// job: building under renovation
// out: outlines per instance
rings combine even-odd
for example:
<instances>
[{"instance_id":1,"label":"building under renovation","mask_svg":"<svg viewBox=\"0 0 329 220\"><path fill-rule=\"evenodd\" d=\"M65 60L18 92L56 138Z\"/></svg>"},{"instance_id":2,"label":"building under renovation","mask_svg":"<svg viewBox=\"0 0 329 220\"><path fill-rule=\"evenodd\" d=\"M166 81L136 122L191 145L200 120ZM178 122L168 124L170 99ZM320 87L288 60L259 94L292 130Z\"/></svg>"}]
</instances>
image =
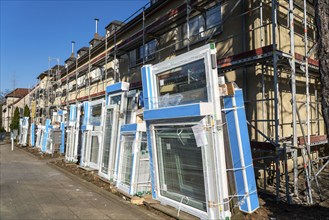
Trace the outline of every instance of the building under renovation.
<instances>
[{"instance_id":1,"label":"building under renovation","mask_svg":"<svg viewBox=\"0 0 329 220\"><path fill-rule=\"evenodd\" d=\"M308 204L312 202L311 182L317 182L315 168L320 169L320 163L328 154L328 142L321 110L321 98L319 64L314 52L317 46L316 31L314 19L314 0L239 0L235 1L221 0L163 0L161 1L152 1L124 21L112 21L106 27L106 36L99 36L98 31L98 22L96 18L96 31L88 46L81 48L76 52L72 41L72 53L63 65L58 64L39 75L40 83L30 90L32 117L36 125L45 123L46 118L52 118L54 112L61 110L69 111L71 105L103 99L113 91L107 91L106 88L119 82L129 83L129 90L142 91L142 80L141 73L143 65L154 65L213 42L216 47L218 77L225 77L226 82L233 82L242 87L256 178L264 180L257 187L263 190L275 187L276 199L290 202L292 193L298 196L298 175L303 163L309 165L304 169ZM176 88L175 81L164 85L162 89L171 95ZM284 195L279 192L286 182ZM288 172L292 172L294 176L290 181ZM267 179L275 183L269 186ZM289 182L293 183L293 189L288 186Z\"/></svg>"}]
</instances>

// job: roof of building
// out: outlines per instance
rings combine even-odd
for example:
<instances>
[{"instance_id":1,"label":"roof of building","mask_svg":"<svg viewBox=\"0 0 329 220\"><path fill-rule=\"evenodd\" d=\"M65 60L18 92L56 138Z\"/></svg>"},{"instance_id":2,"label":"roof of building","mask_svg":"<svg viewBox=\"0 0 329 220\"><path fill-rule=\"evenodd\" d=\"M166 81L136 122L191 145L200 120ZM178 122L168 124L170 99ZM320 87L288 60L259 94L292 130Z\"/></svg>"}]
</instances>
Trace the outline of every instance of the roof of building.
<instances>
[{"instance_id":1,"label":"roof of building","mask_svg":"<svg viewBox=\"0 0 329 220\"><path fill-rule=\"evenodd\" d=\"M47 71L43 71L45 72L40 73L38 77L37 78L37 79L42 80L46 75L47 77Z\"/></svg>"},{"instance_id":2,"label":"roof of building","mask_svg":"<svg viewBox=\"0 0 329 220\"><path fill-rule=\"evenodd\" d=\"M116 20L114 20L110 22L105 28L106 29L108 29L111 25L122 26L125 24L124 22Z\"/></svg>"},{"instance_id":3,"label":"roof of building","mask_svg":"<svg viewBox=\"0 0 329 220\"><path fill-rule=\"evenodd\" d=\"M85 47L80 48L77 52L78 55L80 52L88 51L89 49L89 48L85 46Z\"/></svg>"},{"instance_id":4,"label":"roof of building","mask_svg":"<svg viewBox=\"0 0 329 220\"><path fill-rule=\"evenodd\" d=\"M72 53L70 57L66 60L63 62L66 63L70 61L72 61L72 62L76 60L76 56L75 58L74 53Z\"/></svg>"},{"instance_id":5,"label":"roof of building","mask_svg":"<svg viewBox=\"0 0 329 220\"><path fill-rule=\"evenodd\" d=\"M25 88L16 88L16 89L6 95L5 98L11 97L20 98L21 98L27 95L29 91L29 89Z\"/></svg>"}]
</instances>

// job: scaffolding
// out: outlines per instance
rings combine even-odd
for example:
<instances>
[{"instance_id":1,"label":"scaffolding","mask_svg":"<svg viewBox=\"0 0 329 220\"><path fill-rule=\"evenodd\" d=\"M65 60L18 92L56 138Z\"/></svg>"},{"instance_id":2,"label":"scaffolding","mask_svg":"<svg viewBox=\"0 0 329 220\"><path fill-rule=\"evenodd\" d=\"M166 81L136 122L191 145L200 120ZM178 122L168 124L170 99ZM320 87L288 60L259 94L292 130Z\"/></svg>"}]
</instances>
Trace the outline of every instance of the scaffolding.
<instances>
[{"instance_id":1,"label":"scaffolding","mask_svg":"<svg viewBox=\"0 0 329 220\"><path fill-rule=\"evenodd\" d=\"M329 143L324 134L320 134L321 113L319 108L318 75L318 62L311 57L316 47L316 41L310 39L308 29L315 30L315 26L312 22L312 13L308 11L312 6L313 2L306 0L260 0L253 4L244 0L239 0L235 2L210 0L197 1L187 0L155 20L149 19L154 11L165 6L170 0L147 4L107 33L105 38L99 38L100 43L88 48L88 52L80 58L81 65L77 58L74 65L69 65L65 76L61 78L61 82L66 81L67 90L70 77L75 76L76 84L80 73L87 71L87 82L85 88L85 96L78 98L78 86L75 87L75 99L70 101L69 90L66 94L66 102L60 102L68 106L71 101L78 102L104 96L104 91L91 94L90 90L91 80L90 72L93 66L104 66L103 90L106 86L109 74L109 63L113 62L113 82L120 82L124 76L129 76L142 65L154 62L150 57L155 58L158 63L174 53L176 55L182 53L197 45L213 42L219 45L224 45L232 39L242 38L242 52L231 55L224 53L218 59L218 74L222 76L230 72L243 70L243 88L245 92L246 106L261 104L261 118L248 118L249 129L254 132L255 140L251 142L255 155L260 151L261 157L254 156L254 162L262 161L264 176L264 192L267 188L267 173L275 180L276 201L284 199L280 194L281 178L284 174L286 187L285 198L288 203L292 200L289 184L289 177L287 161L289 157L293 157L293 188L295 197L299 195L298 182L299 175L298 164L298 154L302 154L307 193L307 203L312 204L311 182L316 180L323 167L312 166L322 159L318 156L314 158L311 147ZM191 21L198 16L205 17L207 12L205 9L217 6L227 9L220 21L210 28L206 27L196 33L192 31ZM249 67L254 68L260 68L261 97L254 100L247 99L248 93L246 80ZM280 100L282 92L279 87L287 78L291 94L292 122L285 122L282 116L282 104ZM176 29L186 23L186 35L173 42L165 42L161 36ZM304 55L295 52L295 37L301 35L294 30L296 21L303 24L303 39ZM242 25L241 33L236 33L225 36L221 35L223 26L235 21L240 21ZM279 39L281 28L288 32L289 38L289 51L283 51L279 46ZM305 102L297 99L297 84L301 84L295 77L305 77ZM245 39L252 34L259 34L260 47L249 50ZM141 48L142 58L132 66L130 61L134 58L128 53L134 48ZM258 16L259 24L247 28L247 16ZM157 48L152 51L147 51L147 41L156 40ZM132 27L140 27L136 32L125 38L123 34ZM310 87L310 79L314 82L314 92L315 100L311 102ZM292 134L284 135L284 128L287 124L292 126ZM300 110L304 105L306 109L306 119L301 119ZM129 84L131 89L141 87L141 82L134 82ZM316 118L312 118L311 108L314 108ZM129 64L125 73L119 70ZM316 125L317 131L312 131L312 124ZM128 64L123 62L124 57L128 57ZM283 77L284 71L288 72L286 78ZM281 160L284 165L281 173ZM258 129L261 122L262 129ZM287 25L282 24L287 20ZM240 7L241 12L237 12ZM302 132L302 136L297 135ZM267 39L268 35L271 40Z\"/></svg>"}]
</instances>

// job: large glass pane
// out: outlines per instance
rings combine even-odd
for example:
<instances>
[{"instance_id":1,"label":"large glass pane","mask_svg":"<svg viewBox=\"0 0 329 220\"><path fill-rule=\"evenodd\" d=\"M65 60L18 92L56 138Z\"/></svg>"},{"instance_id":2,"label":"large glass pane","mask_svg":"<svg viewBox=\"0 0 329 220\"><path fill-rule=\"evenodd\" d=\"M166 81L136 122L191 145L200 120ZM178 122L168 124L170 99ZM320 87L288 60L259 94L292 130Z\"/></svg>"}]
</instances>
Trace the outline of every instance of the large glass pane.
<instances>
[{"instance_id":1,"label":"large glass pane","mask_svg":"<svg viewBox=\"0 0 329 220\"><path fill-rule=\"evenodd\" d=\"M127 103L126 117L125 124L128 124L133 123L132 120L132 114L133 108L135 105L135 97L130 97L126 100L128 100Z\"/></svg>"},{"instance_id":2,"label":"large glass pane","mask_svg":"<svg viewBox=\"0 0 329 220\"><path fill-rule=\"evenodd\" d=\"M203 170L201 148L197 147L195 138L191 126L175 125L170 126L155 128L156 144L160 182L160 194L171 199L193 207L202 210L206 211L206 203Z\"/></svg>"},{"instance_id":3,"label":"large glass pane","mask_svg":"<svg viewBox=\"0 0 329 220\"><path fill-rule=\"evenodd\" d=\"M102 108L102 104L99 104L91 107L90 120L90 124L96 126L100 126L101 124L101 116Z\"/></svg>"},{"instance_id":4,"label":"large glass pane","mask_svg":"<svg viewBox=\"0 0 329 220\"><path fill-rule=\"evenodd\" d=\"M206 21L207 29L209 29L219 25L221 21L221 9L220 5L216 5L218 6L212 8L206 12Z\"/></svg>"},{"instance_id":5,"label":"large glass pane","mask_svg":"<svg viewBox=\"0 0 329 220\"><path fill-rule=\"evenodd\" d=\"M191 103L206 102L208 101L205 68L204 60L202 59L164 72L157 75L158 82L159 88L158 92L159 96L158 104L159 108L168 106L172 106Z\"/></svg>"},{"instance_id":6,"label":"large glass pane","mask_svg":"<svg viewBox=\"0 0 329 220\"><path fill-rule=\"evenodd\" d=\"M102 173L108 174L109 159L110 153L111 138L113 119L113 109L108 109L106 114L105 127L104 141L103 154L101 170Z\"/></svg>"},{"instance_id":7,"label":"large glass pane","mask_svg":"<svg viewBox=\"0 0 329 220\"><path fill-rule=\"evenodd\" d=\"M91 162L97 164L98 162L99 145L99 143L98 136L92 136L91 148L90 161Z\"/></svg>"},{"instance_id":8,"label":"large glass pane","mask_svg":"<svg viewBox=\"0 0 329 220\"><path fill-rule=\"evenodd\" d=\"M131 180L132 164L132 150L135 134L131 134L129 135L124 135L123 142L123 146L122 153L120 156L122 161L121 166L122 166L121 169L122 180L121 180L124 184L129 185L131 184Z\"/></svg>"},{"instance_id":9,"label":"large glass pane","mask_svg":"<svg viewBox=\"0 0 329 220\"><path fill-rule=\"evenodd\" d=\"M120 105L121 103L121 93L120 95L112 96L110 97L109 101L109 105Z\"/></svg>"},{"instance_id":10,"label":"large glass pane","mask_svg":"<svg viewBox=\"0 0 329 220\"><path fill-rule=\"evenodd\" d=\"M87 154L87 132L79 132L80 139L79 137L79 139L81 143L77 143L79 144L83 147L80 149L83 149L83 161L86 162L87 162L87 157L88 159Z\"/></svg>"},{"instance_id":11,"label":"large glass pane","mask_svg":"<svg viewBox=\"0 0 329 220\"><path fill-rule=\"evenodd\" d=\"M151 188L150 177L150 173L149 154L147 145L147 141L146 132L142 132L141 131L142 135L140 146L139 155L138 157L139 161L137 161L137 168L139 169L136 169L137 175L137 192L143 192L141 193L149 192Z\"/></svg>"}]
</instances>

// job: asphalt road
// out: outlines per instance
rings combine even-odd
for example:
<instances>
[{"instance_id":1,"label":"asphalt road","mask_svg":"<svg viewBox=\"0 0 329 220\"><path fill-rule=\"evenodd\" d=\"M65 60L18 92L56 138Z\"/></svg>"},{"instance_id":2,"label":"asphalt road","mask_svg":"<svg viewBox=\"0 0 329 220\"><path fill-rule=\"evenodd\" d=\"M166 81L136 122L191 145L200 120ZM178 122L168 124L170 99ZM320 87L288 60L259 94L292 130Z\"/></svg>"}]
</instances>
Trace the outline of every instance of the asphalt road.
<instances>
[{"instance_id":1,"label":"asphalt road","mask_svg":"<svg viewBox=\"0 0 329 220\"><path fill-rule=\"evenodd\" d=\"M78 179L71 178L56 169L52 168L46 161L39 160L16 148L12 153L9 144L0 143L0 219L161 219L161 217L143 207L135 206L107 192L104 192L95 186L84 184Z\"/></svg>"}]
</instances>

